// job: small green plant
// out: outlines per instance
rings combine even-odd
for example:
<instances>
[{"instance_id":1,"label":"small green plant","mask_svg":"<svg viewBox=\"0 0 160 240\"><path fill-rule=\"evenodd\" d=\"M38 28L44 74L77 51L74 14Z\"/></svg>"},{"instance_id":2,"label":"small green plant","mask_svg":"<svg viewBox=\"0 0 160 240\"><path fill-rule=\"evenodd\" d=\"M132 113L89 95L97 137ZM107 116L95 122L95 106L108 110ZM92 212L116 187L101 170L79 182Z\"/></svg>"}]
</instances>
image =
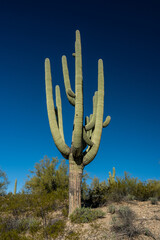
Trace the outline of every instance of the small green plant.
<instances>
[{"instance_id":1,"label":"small green plant","mask_svg":"<svg viewBox=\"0 0 160 240\"><path fill-rule=\"evenodd\" d=\"M8 178L5 172L3 172L0 168L0 196L2 196L6 194L6 190L9 183Z\"/></svg>"},{"instance_id":2,"label":"small green plant","mask_svg":"<svg viewBox=\"0 0 160 240\"><path fill-rule=\"evenodd\" d=\"M77 208L70 216L70 218L71 222L76 223L86 223L91 222L99 218L101 218L105 216L105 213L103 211L96 209L92 210L94 209L86 208Z\"/></svg>"},{"instance_id":3,"label":"small green plant","mask_svg":"<svg viewBox=\"0 0 160 240\"><path fill-rule=\"evenodd\" d=\"M44 236L49 236L53 238L54 239L55 239L59 236L62 236L64 232L65 226L65 222L62 220L58 220L52 224L50 223L45 227L44 232Z\"/></svg>"},{"instance_id":4,"label":"small green plant","mask_svg":"<svg viewBox=\"0 0 160 240\"><path fill-rule=\"evenodd\" d=\"M124 199L124 200L129 201L135 200L136 198L136 197L130 194L128 194Z\"/></svg>"},{"instance_id":5,"label":"small green plant","mask_svg":"<svg viewBox=\"0 0 160 240\"><path fill-rule=\"evenodd\" d=\"M146 236L153 238L151 239L156 239L151 231L147 228L143 228L141 231L141 233L142 233ZM158 240L158 239L157 238L157 240Z\"/></svg>"},{"instance_id":6,"label":"small green plant","mask_svg":"<svg viewBox=\"0 0 160 240\"><path fill-rule=\"evenodd\" d=\"M89 196L87 201L86 202L85 206L90 207L97 208L95 207L100 207L106 205L108 193L108 187L105 181L104 181L100 183L98 178L94 177L91 183L91 186L89 190Z\"/></svg>"},{"instance_id":7,"label":"small green plant","mask_svg":"<svg viewBox=\"0 0 160 240\"><path fill-rule=\"evenodd\" d=\"M28 240L31 239L24 236L20 236L15 230L10 230L12 231L4 232L0 233L0 239L5 240Z\"/></svg>"},{"instance_id":8,"label":"small green plant","mask_svg":"<svg viewBox=\"0 0 160 240\"><path fill-rule=\"evenodd\" d=\"M65 240L79 240L80 238L79 237L79 233L72 231L70 231L65 238Z\"/></svg>"},{"instance_id":9,"label":"small green plant","mask_svg":"<svg viewBox=\"0 0 160 240\"><path fill-rule=\"evenodd\" d=\"M116 209L114 205L110 205L108 208L108 212L112 214L114 214L116 210Z\"/></svg>"},{"instance_id":10,"label":"small green plant","mask_svg":"<svg viewBox=\"0 0 160 240\"><path fill-rule=\"evenodd\" d=\"M158 199L156 197L152 197L148 199L151 201L151 204L156 205L158 204Z\"/></svg>"},{"instance_id":11,"label":"small green plant","mask_svg":"<svg viewBox=\"0 0 160 240\"><path fill-rule=\"evenodd\" d=\"M28 224L28 228L30 233L34 236L41 227L41 225L40 220L35 219L37 218L32 217L28 218L28 222L27 220Z\"/></svg>"},{"instance_id":12,"label":"small green plant","mask_svg":"<svg viewBox=\"0 0 160 240\"><path fill-rule=\"evenodd\" d=\"M112 224L113 224L111 228L114 232L123 234L128 236L129 237L135 236L141 233L139 229L134 227L133 222L134 217L135 219L135 215L134 213L129 207L125 206L122 207L120 207L118 211L117 209L117 217L113 217L112 220Z\"/></svg>"},{"instance_id":13,"label":"small green plant","mask_svg":"<svg viewBox=\"0 0 160 240\"><path fill-rule=\"evenodd\" d=\"M68 217L69 210L69 206L68 205L64 206L64 208L62 210L62 214L64 217Z\"/></svg>"}]
</instances>

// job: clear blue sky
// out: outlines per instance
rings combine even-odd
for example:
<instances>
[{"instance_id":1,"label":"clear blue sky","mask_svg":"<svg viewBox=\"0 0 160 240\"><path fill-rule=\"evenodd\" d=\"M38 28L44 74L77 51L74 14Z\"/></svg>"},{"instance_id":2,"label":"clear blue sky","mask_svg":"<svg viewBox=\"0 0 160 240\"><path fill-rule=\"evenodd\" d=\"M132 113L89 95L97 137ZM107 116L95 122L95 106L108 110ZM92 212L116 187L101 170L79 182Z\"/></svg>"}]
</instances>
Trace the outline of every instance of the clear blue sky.
<instances>
[{"instance_id":1,"label":"clear blue sky","mask_svg":"<svg viewBox=\"0 0 160 240\"><path fill-rule=\"evenodd\" d=\"M61 61L61 56L66 54L68 62L72 88L74 89L74 59L71 54L74 52L75 32L78 28L81 33L84 88L84 111L86 116L92 112L92 97L97 88L97 62L100 57L104 62L105 88L105 95L104 116L111 115L111 124L103 131L99 151L95 159L85 169L91 177L97 176L101 180L107 180L108 172L112 171L113 165L116 169L116 177L124 176L124 171L130 172L131 177L137 177L142 181L149 179L160 180L160 43L160 17L159 12L160 4L156 1L123 1L116 0L110 1L106 0L92 1L37 1L1 1L0 6L0 110L0 168L7 173L10 183L8 190L13 192L15 177L18 181L18 191L20 191L29 173L29 169L33 170L34 164L45 156L62 158L53 141L50 131L46 107L44 72L44 61L46 57L50 58L52 66L53 85L59 84L61 89L64 127L64 134L67 143L70 147L72 132L74 109L69 103L66 97L63 80Z\"/></svg>"}]
</instances>

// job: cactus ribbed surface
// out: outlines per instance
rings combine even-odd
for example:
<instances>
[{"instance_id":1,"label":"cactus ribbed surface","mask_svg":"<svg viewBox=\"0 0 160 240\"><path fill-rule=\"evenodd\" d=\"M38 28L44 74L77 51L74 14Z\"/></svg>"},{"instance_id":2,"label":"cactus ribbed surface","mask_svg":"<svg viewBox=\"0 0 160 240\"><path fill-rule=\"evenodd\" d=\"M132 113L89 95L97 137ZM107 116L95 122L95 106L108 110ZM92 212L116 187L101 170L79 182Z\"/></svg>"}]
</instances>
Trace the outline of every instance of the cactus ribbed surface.
<instances>
[{"instance_id":1,"label":"cactus ribbed surface","mask_svg":"<svg viewBox=\"0 0 160 240\"><path fill-rule=\"evenodd\" d=\"M14 194L15 195L16 195L17 189L17 179L15 179Z\"/></svg>"},{"instance_id":2,"label":"cactus ribbed surface","mask_svg":"<svg viewBox=\"0 0 160 240\"><path fill-rule=\"evenodd\" d=\"M102 59L99 59L98 64L98 91L95 91L93 98L93 113L89 116L85 116L85 122L83 125L83 83L82 66L82 62L81 39L79 30L76 31L75 52L73 55L75 58L75 94L71 88L68 68L66 56L62 56L62 66L64 81L65 89L68 100L71 105L75 107L74 123L72 137L72 143L70 148L65 142L63 131L63 127L62 110L60 90L59 86L56 86L56 108L54 105L52 89L52 82L50 61L47 57L45 60L45 77L46 95L47 109L50 127L53 138L56 145L59 150L64 157L69 160L69 215L73 212L76 207L81 207L81 187L82 175L84 167L90 163L95 157L98 151L103 127L107 127L111 119L108 115L103 123L104 99L104 80L103 63Z\"/></svg>"},{"instance_id":3,"label":"cactus ribbed surface","mask_svg":"<svg viewBox=\"0 0 160 240\"><path fill-rule=\"evenodd\" d=\"M115 183L115 167L113 167L113 174L112 176L110 171L109 174L109 178L107 179L110 186L111 185Z\"/></svg>"}]
</instances>

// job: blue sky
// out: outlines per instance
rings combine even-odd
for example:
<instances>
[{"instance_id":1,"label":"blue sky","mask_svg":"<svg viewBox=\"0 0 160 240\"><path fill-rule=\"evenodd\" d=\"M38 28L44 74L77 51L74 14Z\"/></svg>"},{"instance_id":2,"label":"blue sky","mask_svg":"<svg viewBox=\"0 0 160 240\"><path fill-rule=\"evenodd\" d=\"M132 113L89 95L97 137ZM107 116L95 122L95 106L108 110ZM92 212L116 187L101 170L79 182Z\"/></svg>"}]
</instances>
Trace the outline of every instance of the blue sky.
<instances>
[{"instance_id":1,"label":"blue sky","mask_svg":"<svg viewBox=\"0 0 160 240\"><path fill-rule=\"evenodd\" d=\"M33 170L35 164L45 156L62 158L53 141L49 127L46 106L44 72L44 61L47 56L51 59L53 85L59 84L61 90L65 141L70 147L73 125L74 109L67 100L65 93L62 71L61 56L66 54L68 62L72 88L74 89L74 59L71 54L74 52L75 32L78 28L81 33L84 88L84 112L86 116L92 113L92 97L97 88L97 77L98 59L102 58L104 63L105 93L104 117L110 115L112 119L110 125L103 130L100 147L96 158L85 169L91 177L97 176L101 181L107 179L108 173L114 166L116 170L116 176L120 177L124 176L124 171L130 172L131 177L137 177L142 181L149 179L160 180L160 69L160 29L159 24L160 20L159 11L160 4L156 1L101 1L62 1L52 1L1 1L0 6L0 100L1 115L0 120L0 168L7 173L10 183L7 190L13 192L15 177L18 181L18 192L22 188L29 173L29 169Z\"/></svg>"}]
</instances>

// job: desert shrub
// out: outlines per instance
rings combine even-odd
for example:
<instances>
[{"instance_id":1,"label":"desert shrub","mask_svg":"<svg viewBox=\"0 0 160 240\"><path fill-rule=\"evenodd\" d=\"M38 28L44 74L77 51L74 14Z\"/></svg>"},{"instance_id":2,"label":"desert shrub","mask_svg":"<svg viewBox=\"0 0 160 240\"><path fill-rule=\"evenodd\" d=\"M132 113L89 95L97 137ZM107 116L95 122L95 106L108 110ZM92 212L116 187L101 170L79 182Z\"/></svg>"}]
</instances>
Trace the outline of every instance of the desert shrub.
<instances>
[{"instance_id":1,"label":"desert shrub","mask_svg":"<svg viewBox=\"0 0 160 240\"><path fill-rule=\"evenodd\" d=\"M126 235L129 237L132 237L137 235L140 234L140 230L139 229L134 227L133 222L133 221L135 218L135 214L129 207L125 206L121 207L117 211L117 217L112 217L112 228L111 226L112 231Z\"/></svg>"},{"instance_id":2,"label":"desert shrub","mask_svg":"<svg viewBox=\"0 0 160 240\"><path fill-rule=\"evenodd\" d=\"M123 179L121 178L116 177L117 181L116 180L115 184L109 186L108 191L108 199L112 201L118 201L116 202L123 200L134 200L145 201L149 199L151 197L157 197L157 199L160 199L160 181L152 180L147 181L149 182L142 182L136 178L130 178L129 174L126 172L124 172L125 175Z\"/></svg>"},{"instance_id":3,"label":"desert shrub","mask_svg":"<svg viewBox=\"0 0 160 240\"><path fill-rule=\"evenodd\" d=\"M146 236L151 237L151 239L157 239L153 236L155 235L147 228L145 228L141 230L141 233L145 235ZM159 237L158 239L160 239Z\"/></svg>"},{"instance_id":4,"label":"desert shrub","mask_svg":"<svg viewBox=\"0 0 160 240\"><path fill-rule=\"evenodd\" d=\"M109 205L108 210L109 213L114 214L116 210L115 206L113 205Z\"/></svg>"},{"instance_id":5,"label":"desert shrub","mask_svg":"<svg viewBox=\"0 0 160 240\"><path fill-rule=\"evenodd\" d=\"M127 195L132 195L133 197L134 190L137 183L137 178L132 180L127 172L124 172L125 175L123 179L121 178L116 177L116 181L114 185L109 186L109 190L108 199L111 201L120 202L120 201L125 199Z\"/></svg>"},{"instance_id":6,"label":"desert shrub","mask_svg":"<svg viewBox=\"0 0 160 240\"><path fill-rule=\"evenodd\" d=\"M42 198L42 195L27 194L22 193L22 194L19 193L15 195L11 194L6 195L4 199L3 198L3 203L1 202L3 204L0 204L0 211L3 211L14 214L12 215L14 216L19 216L19 215L24 213L28 211L34 211L38 201L37 199Z\"/></svg>"},{"instance_id":7,"label":"desert shrub","mask_svg":"<svg viewBox=\"0 0 160 240\"><path fill-rule=\"evenodd\" d=\"M7 206L6 210L10 212L11 211L14 216L18 216L26 211L28 206L29 206L29 196L25 196L24 194L18 194L14 195L10 195L9 197L7 196L8 201L7 202Z\"/></svg>"},{"instance_id":8,"label":"desert shrub","mask_svg":"<svg viewBox=\"0 0 160 240\"><path fill-rule=\"evenodd\" d=\"M139 181L135 187L135 189L134 196L135 196L137 200L141 201L145 201L149 199L149 197L150 197L152 196L151 189L150 189L146 187L146 183L144 181L144 183L140 181Z\"/></svg>"},{"instance_id":9,"label":"desert shrub","mask_svg":"<svg viewBox=\"0 0 160 240\"><path fill-rule=\"evenodd\" d=\"M12 230L8 232L1 232L0 235L0 239L5 240L29 240L31 239L24 236L20 236L15 230Z\"/></svg>"},{"instance_id":10,"label":"desert shrub","mask_svg":"<svg viewBox=\"0 0 160 240\"><path fill-rule=\"evenodd\" d=\"M29 231L33 236L41 227L41 225L40 220L37 219L33 217L29 217L21 220L20 221L22 227L22 231L23 229L25 230L29 230Z\"/></svg>"},{"instance_id":11,"label":"desert shrub","mask_svg":"<svg viewBox=\"0 0 160 240\"><path fill-rule=\"evenodd\" d=\"M64 217L68 217L69 211L69 206L68 205L64 205L64 207L62 209L62 214Z\"/></svg>"},{"instance_id":12,"label":"desert shrub","mask_svg":"<svg viewBox=\"0 0 160 240\"><path fill-rule=\"evenodd\" d=\"M135 199L137 198L133 195L129 194L125 196L124 199L126 201L136 200Z\"/></svg>"},{"instance_id":13,"label":"desert shrub","mask_svg":"<svg viewBox=\"0 0 160 240\"><path fill-rule=\"evenodd\" d=\"M85 201L84 202L84 206L91 207L95 208L98 207L105 205L107 201L107 195L108 187L106 183L106 181L104 181L100 183L98 178L94 177L91 183L91 185L88 192L89 192L88 197L89 198Z\"/></svg>"},{"instance_id":14,"label":"desert shrub","mask_svg":"<svg viewBox=\"0 0 160 240\"><path fill-rule=\"evenodd\" d=\"M79 234L79 233L72 231L70 231L65 238L65 240L79 240L80 239Z\"/></svg>"},{"instance_id":15,"label":"desert shrub","mask_svg":"<svg viewBox=\"0 0 160 240\"><path fill-rule=\"evenodd\" d=\"M1 232L5 232L16 231L14 232L19 233L24 232L28 230L32 232L34 232L34 229L38 230L40 226L40 221L32 217L25 218L9 217L10 216L6 217L0 218L0 228Z\"/></svg>"},{"instance_id":16,"label":"desert shrub","mask_svg":"<svg viewBox=\"0 0 160 240\"><path fill-rule=\"evenodd\" d=\"M9 183L6 173L0 169L0 196L4 196L6 194L6 190Z\"/></svg>"},{"instance_id":17,"label":"desert shrub","mask_svg":"<svg viewBox=\"0 0 160 240\"><path fill-rule=\"evenodd\" d=\"M147 183L146 187L150 189L149 190L151 193L150 197L155 197L160 200L160 181L152 180L148 180Z\"/></svg>"},{"instance_id":18,"label":"desert shrub","mask_svg":"<svg viewBox=\"0 0 160 240\"><path fill-rule=\"evenodd\" d=\"M139 181L135 186L133 193L133 194L137 200L142 201L150 200L148 199L152 197L157 197L157 199L160 199L160 181L153 180L149 180L144 182L141 182L139 179Z\"/></svg>"},{"instance_id":19,"label":"desert shrub","mask_svg":"<svg viewBox=\"0 0 160 240\"><path fill-rule=\"evenodd\" d=\"M91 221L98 219L96 218L100 218L104 217L105 213L103 211L96 209L92 210L94 209L86 208L77 208L70 216L70 218L71 222L76 223L84 223L93 222Z\"/></svg>"},{"instance_id":20,"label":"desert shrub","mask_svg":"<svg viewBox=\"0 0 160 240\"><path fill-rule=\"evenodd\" d=\"M50 223L45 227L44 232L44 236L50 236L54 239L55 239L59 236L63 235L65 228L65 222L62 220L58 220L53 223L52 224Z\"/></svg>"},{"instance_id":21,"label":"desert shrub","mask_svg":"<svg viewBox=\"0 0 160 240\"><path fill-rule=\"evenodd\" d=\"M148 199L152 202L150 203L154 205L157 204L158 204L158 199L156 197L152 197Z\"/></svg>"},{"instance_id":22,"label":"desert shrub","mask_svg":"<svg viewBox=\"0 0 160 240\"><path fill-rule=\"evenodd\" d=\"M24 190L28 192L35 193L41 193L46 192L44 193L49 193L58 189L68 189L68 166L64 160L59 161L57 158L52 158L52 160L51 160L46 156L45 155L44 159L40 160L40 162L35 164L34 170L29 172L34 175L32 177L28 176L29 179L25 184Z\"/></svg>"}]
</instances>

